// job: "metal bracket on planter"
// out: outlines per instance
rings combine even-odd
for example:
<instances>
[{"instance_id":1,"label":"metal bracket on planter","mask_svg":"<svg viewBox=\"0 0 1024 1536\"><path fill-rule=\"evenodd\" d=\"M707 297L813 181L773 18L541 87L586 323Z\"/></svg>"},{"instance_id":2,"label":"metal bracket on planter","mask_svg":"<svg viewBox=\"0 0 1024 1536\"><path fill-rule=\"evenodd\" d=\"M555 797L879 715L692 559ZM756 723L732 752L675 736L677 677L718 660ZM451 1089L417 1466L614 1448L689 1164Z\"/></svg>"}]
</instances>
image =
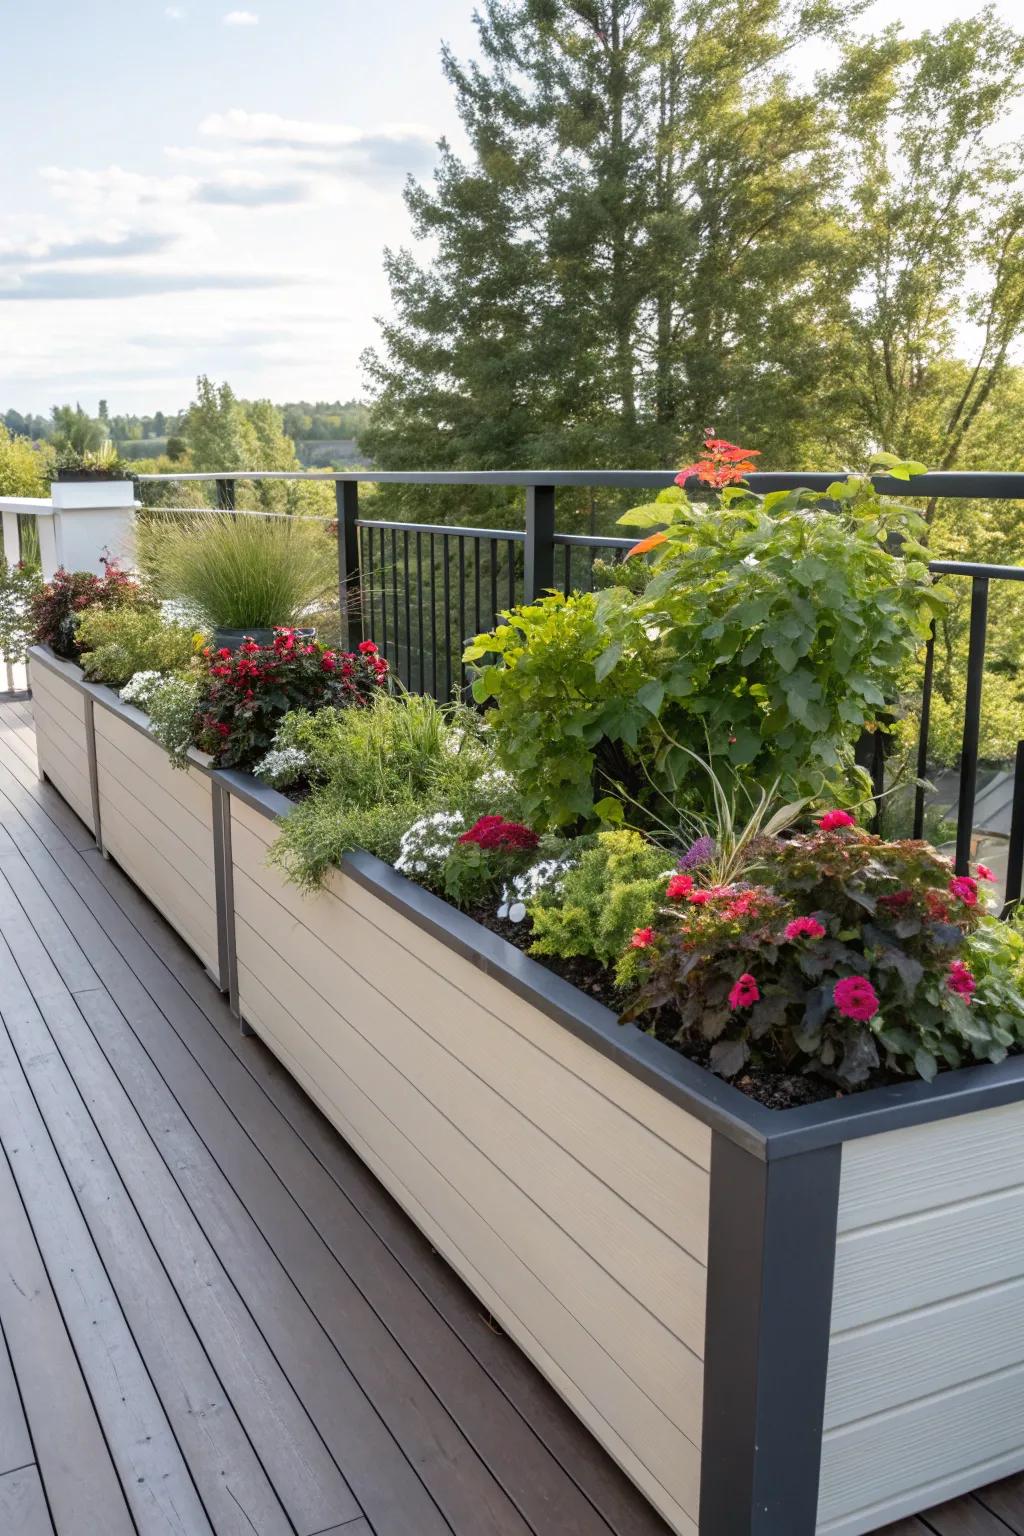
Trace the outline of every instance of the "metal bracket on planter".
<instances>
[{"instance_id":1,"label":"metal bracket on planter","mask_svg":"<svg viewBox=\"0 0 1024 1536\"><path fill-rule=\"evenodd\" d=\"M86 750L93 821L93 830L97 848L102 855L107 857L103 844L94 713L94 701L90 695L84 694L84 719Z\"/></svg>"},{"instance_id":2,"label":"metal bracket on planter","mask_svg":"<svg viewBox=\"0 0 1024 1536\"><path fill-rule=\"evenodd\" d=\"M229 1005L234 1016L239 1018L243 1034L252 1034L252 1030L240 1017L239 1011L234 907L230 796L228 789L217 776L211 774L212 818L217 917L219 986L228 995Z\"/></svg>"}]
</instances>

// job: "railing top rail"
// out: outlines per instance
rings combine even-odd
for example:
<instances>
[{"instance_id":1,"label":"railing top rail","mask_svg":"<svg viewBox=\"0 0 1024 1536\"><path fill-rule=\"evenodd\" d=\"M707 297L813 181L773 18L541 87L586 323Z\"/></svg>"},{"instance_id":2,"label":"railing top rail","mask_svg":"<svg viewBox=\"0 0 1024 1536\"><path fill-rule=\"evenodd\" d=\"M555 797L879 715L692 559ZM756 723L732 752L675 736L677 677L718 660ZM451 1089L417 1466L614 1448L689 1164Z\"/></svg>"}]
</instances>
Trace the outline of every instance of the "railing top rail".
<instances>
[{"instance_id":1,"label":"railing top rail","mask_svg":"<svg viewBox=\"0 0 1024 1536\"><path fill-rule=\"evenodd\" d=\"M673 470L550 470L396 472L364 470L344 471L265 471L183 472L179 474L140 474L139 482L230 481L315 481L352 483L530 488L539 486L662 490L675 482ZM974 471L943 471L927 473L905 481L884 474L872 477L882 494L922 497L976 498L994 500L1024 500L1024 472ZM841 470L830 472L761 472L750 475L747 482L757 492L801 488L824 490L837 479L845 478L849 471ZM689 489L701 489L699 481L688 481Z\"/></svg>"},{"instance_id":2,"label":"railing top rail","mask_svg":"<svg viewBox=\"0 0 1024 1536\"><path fill-rule=\"evenodd\" d=\"M525 531L500 528L489 528L454 525L416 523L400 521L365 519L359 518L356 522L357 528L389 530L407 533L433 534L454 537L466 537L480 539L491 539L500 541L515 540L523 541L526 537ZM624 540L628 545L635 540Z\"/></svg>"}]
</instances>

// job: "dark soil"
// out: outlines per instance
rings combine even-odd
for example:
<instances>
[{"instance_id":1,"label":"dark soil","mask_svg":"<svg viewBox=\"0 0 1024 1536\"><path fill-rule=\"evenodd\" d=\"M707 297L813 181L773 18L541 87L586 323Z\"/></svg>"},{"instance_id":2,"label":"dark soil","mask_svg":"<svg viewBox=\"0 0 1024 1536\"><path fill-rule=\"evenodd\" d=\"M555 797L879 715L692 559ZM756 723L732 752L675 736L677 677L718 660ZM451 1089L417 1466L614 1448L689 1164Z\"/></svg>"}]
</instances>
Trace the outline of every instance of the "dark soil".
<instances>
[{"instance_id":1,"label":"dark soil","mask_svg":"<svg viewBox=\"0 0 1024 1536\"><path fill-rule=\"evenodd\" d=\"M768 1108L780 1110L845 1096L846 1092L817 1076L761 1066L747 1070L731 1081L735 1088ZM617 1015L623 1006L623 998L615 989L610 972L597 961L583 958L564 959L550 956L530 956L542 965L606 1006ZM528 954L531 941L531 926L528 920L515 924L497 918L492 903L468 914L483 926ZM706 1042L677 1042L671 1038L672 1021L665 1017L656 1033L663 1043L709 1071L710 1044ZM898 1080L890 1074L878 1073L864 1085L865 1090Z\"/></svg>"}]
</instances>

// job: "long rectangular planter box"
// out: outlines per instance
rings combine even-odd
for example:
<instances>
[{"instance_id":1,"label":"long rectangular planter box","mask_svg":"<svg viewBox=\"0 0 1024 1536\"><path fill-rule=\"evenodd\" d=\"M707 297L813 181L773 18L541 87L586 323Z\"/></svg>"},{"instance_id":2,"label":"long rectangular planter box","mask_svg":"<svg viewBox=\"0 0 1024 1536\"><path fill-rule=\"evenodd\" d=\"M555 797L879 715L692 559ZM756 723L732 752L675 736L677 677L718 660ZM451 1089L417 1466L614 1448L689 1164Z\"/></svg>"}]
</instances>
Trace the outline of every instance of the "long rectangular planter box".
<instances>
[{"instance_id":1,"label":"long rectangular planter box","mask_svg":"<svg viewBox=\"0 0 1024 1536\"><path fill-rule=\"evenodd\" d=\"M210 787L209 858L215 889L202 920L218 930L185 937L220 976L240 1017L261 1037L680 1536L854 1536L1024 1467L1024 1059L782 1112L770 1112L633 1027L369 854L351 855L314 897L290 887L265 858L288 802L243 774L211 772L199 761L191 773ZM138 713L34 652L33 685L44 673L42 711L92 712L92 787L77 785L78 804L98 803L103 843L169 917L162 861L139 856L135 836L156 845L154 828L119 829L123 810L156 817L199 857L200 801L185 806ZM50 731L39 738L41 767L62 791Z\"/></svg>"}]
</instances>

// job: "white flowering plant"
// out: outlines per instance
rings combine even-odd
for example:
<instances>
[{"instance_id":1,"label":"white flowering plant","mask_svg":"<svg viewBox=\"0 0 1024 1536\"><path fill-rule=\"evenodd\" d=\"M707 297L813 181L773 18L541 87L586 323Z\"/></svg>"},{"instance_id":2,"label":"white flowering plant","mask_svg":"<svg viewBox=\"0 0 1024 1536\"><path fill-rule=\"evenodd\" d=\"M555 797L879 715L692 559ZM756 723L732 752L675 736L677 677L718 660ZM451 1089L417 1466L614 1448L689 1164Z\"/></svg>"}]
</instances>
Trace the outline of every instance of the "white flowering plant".
<instances>
[{"instance_id":1,"label":"white flowering plant","mask_svg":"<svg viewBox=\"0 0 1024 1536\"><path fill-rule=\"evenodd\" d=\"M167 680L167 675L159 670L149 669L134 673L127 683L120 689L120 698L125 702L133 705L140 710L147 712L154 696Z\"/></svg>"},{"instance_id":2,"label":"white flowering plant","mask_svg":"<svg viewBox=\"0 0 1024 1536\"><path fill-rule=\"evenodd\" d=\"M309 755L300 748L291 746L278 747L274 746L253 768L254 775L266 784L274 788L281 789L294 785L305 773L309 765Z\"/></svg>"},{"instance_id":3,"label":"white flowering plant","mask_svg":"<svg viewBox=\"0 0 1024 1536\"><path fill-rule=\"evenodd\" d=\"M401 837L399 855L394 864L395 869L427 885L440 883L445 865L458 839L467 828L466 818L458 811L440 810L417 819Z\"/></svg>"}]
</instances>

